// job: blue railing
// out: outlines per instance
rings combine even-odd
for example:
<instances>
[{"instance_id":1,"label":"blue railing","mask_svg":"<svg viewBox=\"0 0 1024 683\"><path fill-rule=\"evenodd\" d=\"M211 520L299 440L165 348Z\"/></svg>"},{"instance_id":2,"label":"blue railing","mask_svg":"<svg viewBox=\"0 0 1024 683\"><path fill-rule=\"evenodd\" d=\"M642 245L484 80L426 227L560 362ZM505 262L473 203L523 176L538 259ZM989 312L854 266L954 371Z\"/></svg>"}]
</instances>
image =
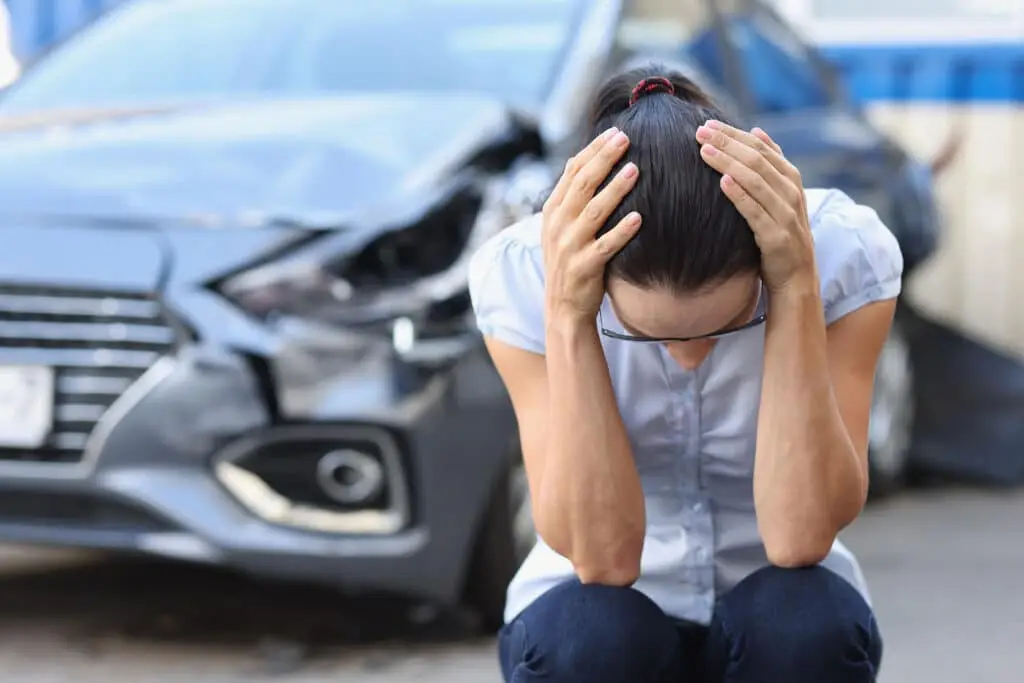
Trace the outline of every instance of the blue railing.
<instances>
[{"instance_id":1,"label":"blue railing","mask_svg":"<svg viewBox=\"0 0 1024 683\"><path fill-rule=\"evenodd\" d=\"M859 101L936 101L959 102L975 101L1024 102L1024 43L990 44L979 42L972 45L916 45L894 46L857 45L824 48L825 55L843 72L850 93ZM109 9L127 0L5 0L11 13L14 50L22 60L33 56Z\"/></svg>"}]
</instances>

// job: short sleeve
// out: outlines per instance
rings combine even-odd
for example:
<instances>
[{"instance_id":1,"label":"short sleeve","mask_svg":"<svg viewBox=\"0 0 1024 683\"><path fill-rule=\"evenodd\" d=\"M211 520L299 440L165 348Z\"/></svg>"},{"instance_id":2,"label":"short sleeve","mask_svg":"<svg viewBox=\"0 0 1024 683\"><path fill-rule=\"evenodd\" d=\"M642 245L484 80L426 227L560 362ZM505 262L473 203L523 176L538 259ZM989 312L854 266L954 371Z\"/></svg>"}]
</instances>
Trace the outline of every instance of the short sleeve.
<instances>
[{"instance_id":1,"label":"short sleeve","mask_svg":"<svg viewBox=\"0 0 1024 683\"><path fill-rule=\"evenodd\" d=\"M814 239L826 323L831 324L843 317L871 303L895 298L901 293L903 266L903 257L897 240L872 208L857 203L839 190L808 190L811 228Z\"/></svg>"},{"instance_id":2,"label":"short sleeve","mask_svg":"<svg viewBox=\"0 0 1024 683\"><path fill-rule=\"evenodd\" d=\"M540 236L540 215L526 219L502 231L483 244L472 257L469 266L469 288L477 326L482 334L518 348L538 354L544 354L544 275Z\"/></svg>"}]
</instances>

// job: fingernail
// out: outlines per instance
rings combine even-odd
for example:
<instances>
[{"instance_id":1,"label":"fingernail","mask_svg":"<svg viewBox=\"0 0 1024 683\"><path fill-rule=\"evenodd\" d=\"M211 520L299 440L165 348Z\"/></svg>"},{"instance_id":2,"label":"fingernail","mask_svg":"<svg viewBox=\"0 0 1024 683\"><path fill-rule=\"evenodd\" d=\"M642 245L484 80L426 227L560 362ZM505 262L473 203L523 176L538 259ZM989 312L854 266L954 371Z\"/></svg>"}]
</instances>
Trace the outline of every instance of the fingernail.
<instances>
[{"instance_id":1,"label":"fingernail","mask_svg":"<svg viewBox=\"0 0 1024 683\"><path fill-rule=\"evenodd\" d=\"M630 162L631 163L626 164L622 171L622 177L626 179L630 179L636 176L638 172L638 168L634 163Z\"/></svg>"},{"instance_id":2,"label":"fingernail","mask_svg":"<svg viewBox=\"0 0 1024 683\"><path fill-rule=\"evenodd\" d=\"M628 138L623 132L617 132L612 140L612 144L620 147L624 146L628 144Z\"/></svg>"},{"instance_id":3,"label":"fingernail","mask_svg":"<svg viewBox=\"0 0 1024 683\"><path fill-rule=\"evenodd\" d=\"M616 127L611 127L604 132L601 136L602 139L607 140L609 139L619 131Z\"/></svg>"},{"instance_id":4,"label":"fingernail","mask_svg":"<svg viewBox=\"0 0 1024 683\"><path fill-rule=\"evenodd\" d=\"M707 127L702 126L697 129L696 136L697 140L702 142L706 142L710 140L712 136L711 132Z\"/></svg>"},{"instance_id":5,"label":"fingernail","mask_svg":"<svg viewBox=\"0 0 1024 683\"><path fill-rule=\"evenodd\" d=\"M701 153L707 156L715 156L719 151L710 145L703 145L701 149Z\"/></svg>"},{"instance_id":6,"label":"fingernail","mask_svg":"<svg viewBox=\"0 0 1024 683\"><path fill-rule=\"evenodd\" d=\"M722 128L722 123L714 119L710 119L703 124L709 128L718 129Z\"/></svg>"},{"instance_id":7,"label":"fingernail","mask_svg":"<svg viewBox=\"0 0 1024 683\"><path fill-rule=\"evenodd\" d=\"M639 213L634 211L627 215L627 224L632 227L636 227L640 225L641 221L641 217Z\"/></svg>"}]
</instances>

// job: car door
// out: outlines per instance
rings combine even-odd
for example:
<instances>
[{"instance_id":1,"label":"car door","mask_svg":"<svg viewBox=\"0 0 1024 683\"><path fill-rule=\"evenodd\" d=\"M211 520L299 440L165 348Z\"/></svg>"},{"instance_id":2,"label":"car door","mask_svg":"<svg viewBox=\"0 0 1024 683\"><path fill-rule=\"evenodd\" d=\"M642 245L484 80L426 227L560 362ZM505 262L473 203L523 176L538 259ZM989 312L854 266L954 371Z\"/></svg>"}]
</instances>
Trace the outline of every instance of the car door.
<instances>
[{"instance_id":1,"label":"car door","mask_svg":"<svg viewBox=\"0 0 1024 683\"><path fill-rule=\"evenodd\" d=\"M769 6L757 0L712 1L723 29L716 45L717 54L708 47L709 38L702 36L690 46L689 51L713 77L723 82L743 105L746 123L762 127L777 140L793 163L799 167L808 187L836 187L876 209L885 219L893 212L893 201L887 189L905 161L904 153L869 123L860 110L846 95L838 73ZM724 54L731 54L734 68L730 69Z\"/></svg>"}]
</instances>

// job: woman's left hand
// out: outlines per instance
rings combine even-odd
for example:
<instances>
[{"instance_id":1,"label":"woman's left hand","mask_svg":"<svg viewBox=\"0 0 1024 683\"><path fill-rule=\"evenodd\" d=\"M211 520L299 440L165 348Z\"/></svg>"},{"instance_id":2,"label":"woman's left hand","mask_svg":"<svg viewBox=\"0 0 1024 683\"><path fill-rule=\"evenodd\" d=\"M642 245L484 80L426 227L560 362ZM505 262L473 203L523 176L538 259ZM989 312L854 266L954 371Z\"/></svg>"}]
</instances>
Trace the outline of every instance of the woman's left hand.
<instances>
[{"instance_id":1,"label":"woman's left hand","mask_svg":"<svg viewBox=\"0 0 1024 683\"><path fill-rule=\"evenodd\" d=\"M775 292L795 286L810 286L817 292L814 248L801 178L798 171L784 156L780 147L763 131L757 128L749 133L712 119L697 130L696 139L702 143L701 154L706 163L722 174L721 187L751 227L762 255L762 273L767 289Z\"/></svg>"}]
</instances>

